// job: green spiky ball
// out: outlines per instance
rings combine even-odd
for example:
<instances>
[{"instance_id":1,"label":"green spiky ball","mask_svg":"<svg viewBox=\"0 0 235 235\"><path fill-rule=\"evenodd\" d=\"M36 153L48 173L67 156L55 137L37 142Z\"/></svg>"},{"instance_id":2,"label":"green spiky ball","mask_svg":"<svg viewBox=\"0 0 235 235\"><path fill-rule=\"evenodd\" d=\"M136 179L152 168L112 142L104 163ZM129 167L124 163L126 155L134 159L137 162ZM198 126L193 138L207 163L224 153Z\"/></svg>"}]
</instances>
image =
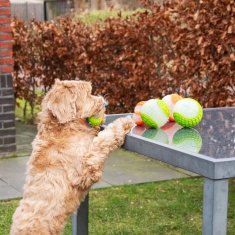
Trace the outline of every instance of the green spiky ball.
<instances>
[{"instance_id":1,"label":"green spiky ball","mask_svg":"<svg viewBox=\"0 0 235 235\"><path fill-rule=\"evenodd\" d=\"M92 126L98 126L102 124L103 123L103 119L100 117L92 116L87 118L88 123Z\"/></svg>"},{"instance_id":2,"label":"green spiky ball","mask_svg":"<svg viewBox=\"0 0 235 235\"><path fill-rule=\"evenodd\" d=\"M201 119L202 121L203 114L203 110L201 105L195 100L191 98L185 98L181 100L180 100L176 103L173 111L173 115L176 122L180 125L184 127L193 127L200 123Z\"/></svg>"},{"instance_id":3,"label":"green spiky ball","mask_svg":"<svg viewBox=\"0 0 235 235\"><path fill-rule=\"evenodd\" d=\"M166 123L168 120L170 113L170 112L165 102L159 99L151 99L146 102L145 102L140 111L140 114L142 119L144 123L150 127L155 128L159 128L166 124Z\"/></svg>"}]
</instances>

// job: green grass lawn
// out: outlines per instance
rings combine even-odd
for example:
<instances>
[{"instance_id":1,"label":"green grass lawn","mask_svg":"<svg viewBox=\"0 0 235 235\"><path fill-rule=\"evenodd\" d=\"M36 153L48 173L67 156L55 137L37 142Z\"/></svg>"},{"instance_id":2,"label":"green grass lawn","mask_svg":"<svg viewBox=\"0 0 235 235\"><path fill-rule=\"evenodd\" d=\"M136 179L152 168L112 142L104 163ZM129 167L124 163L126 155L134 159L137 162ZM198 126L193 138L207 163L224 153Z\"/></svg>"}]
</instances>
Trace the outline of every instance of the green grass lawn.
<instances>
[{"instance_id":1,"label":"green grass lawn","mask_svg":"<svg viewBox=\"0 0 235 235\"><path fill-rule=\"evenodd\" d=\"M90 219L89 228L90 234L95 235L159 235L163 234L170 235L197 235L201 234L202 216L202 198L203 180L197 177L185 179L135 185L93 190L90 193L90 205L89 213ZM15 200L13 201L0 202L0 234L5 235L9 233L12 215L19 201ZM234 210L235 206L235 181L230 181L228 220L228 235L234 234L235 226L235 214ZM71 235L71 222L69 221L65 229L65 235Z\"/></svg>"},{"instance_id":2,"label":"green grass lawn","mask_svg":"<svg viewBox=\"0 0 235 235\"><path fill-rule=\"evenodd\" d=\"M24 111L25 101L26 100L17 98L16 101L15 110L15 114L18 119L19 120L25 123L33 123L33 121L35 118L37 114L40 110L40 105L36 104L34 110L34 114L32 117L30 105L28 104L27 103L26 110L26 116L24 116Z\"/></svg>"},{"instance_id":3,"label":"green grass lawn","mask_svg":"<svg viewBox=\"0 0 235 235\"><path fill-rule=\"evenodd\" d=\"M126 18L128 16L132 15L137 12L141 11L145 11L145 9L138 9L134 11L122 10L97 10L91 11L87 13L81 14L77 14L74 19L78 19L85 23L89 25L91 25L97 22L101 22L108 18L115 18L119 17L119 14L122 18Z\"/></svg>"}]
</instances>

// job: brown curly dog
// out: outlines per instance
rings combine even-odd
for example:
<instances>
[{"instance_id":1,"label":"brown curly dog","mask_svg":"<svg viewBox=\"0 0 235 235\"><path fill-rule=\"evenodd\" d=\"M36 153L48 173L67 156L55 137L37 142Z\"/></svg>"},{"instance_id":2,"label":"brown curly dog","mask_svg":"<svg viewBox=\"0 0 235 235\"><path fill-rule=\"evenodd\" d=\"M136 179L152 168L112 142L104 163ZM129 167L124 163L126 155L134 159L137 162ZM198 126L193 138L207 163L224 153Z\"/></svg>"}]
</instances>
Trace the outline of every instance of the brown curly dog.
<instances>
[{"instance_id":1,"label":"brown curly dog","mask_svg":"<svg viewBox=\"0 0 235 235\"><path fill-rule=\"evenodd\" d=\"M45 97L42 103L42 110L39 116L38 132L33 143L33 150L30 158L28 162L26 182L24 186L23 198L20 203L13 216L13 223L11 229L11 235L57 235L62 233L66 220L70 214L74 212L86 195L88 191L93 184L101 179L104 163L109 153L123 144L125 136L133 126L131 119L121 118L110 124L102 131L97 127L91 127L87 125L85 119L93 115L105 118L105 100L101 97L91 95L92 88L90 82L80 81L61 81L57 80L52 88Z\"/></svg>"}]
</instances>

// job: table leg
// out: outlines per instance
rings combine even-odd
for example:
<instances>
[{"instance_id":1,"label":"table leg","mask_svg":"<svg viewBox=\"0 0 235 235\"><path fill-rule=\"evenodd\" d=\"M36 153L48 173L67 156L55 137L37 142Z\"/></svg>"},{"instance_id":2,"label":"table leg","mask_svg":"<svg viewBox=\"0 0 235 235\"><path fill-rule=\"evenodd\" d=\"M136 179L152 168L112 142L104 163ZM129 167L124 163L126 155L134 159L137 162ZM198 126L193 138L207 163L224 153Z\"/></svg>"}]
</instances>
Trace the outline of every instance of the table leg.
<instances>
[{"instance_id":1,"label":"table leg","mask_svg":"<svg viewBox=\"0 0 235 235\"><path fill-rule=\"evenodd\" d=\"M227 218L228 196L228 179L218 180L214 180L206 178L204 180L204 188L203 211L203 235L226 235L227 225Z\"/></svg>"},{"instance_id":2,"label":"table leg","mask_svg":"<svg viewBox=\"0 0 235 235\"><path fill-rule=\"evenodd\" d=\"M78 210L73 214L72 219L72 235L88 235L88 210L89 200L89 196L87 195L85 199L81 204Z\"/></svg>"}]
</instances>

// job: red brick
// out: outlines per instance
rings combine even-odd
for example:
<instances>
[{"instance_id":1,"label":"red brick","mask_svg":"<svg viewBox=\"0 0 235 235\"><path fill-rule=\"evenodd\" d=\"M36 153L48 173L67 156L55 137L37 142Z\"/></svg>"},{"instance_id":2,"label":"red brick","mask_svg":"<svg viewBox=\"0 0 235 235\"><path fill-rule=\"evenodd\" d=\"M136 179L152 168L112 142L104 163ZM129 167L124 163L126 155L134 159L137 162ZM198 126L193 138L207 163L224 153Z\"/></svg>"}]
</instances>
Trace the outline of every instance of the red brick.
<instances>
[{"instance_id":1,"label":"red brick","mask_svg":"<svg viewBox=\"0 0 235 235\"><path fill-rule=\"evenodd\" d=\"M0 24L6 24L11 23L11 18L7 17L9 18L0 18Z\"/></svg>"},{"instance_id":2,"label":"red brick","mask_svg":"<svg viewBox=\"0 0 235 235\"><path fill-rule=\"evenodd\" d=\"M3 48L7 48L12 49L13 43L14 42L1 42L0 45L0 49Z\"/></svg>"},{"instance_id":3,"label":"red brick","mask_svg":"<svg viewBox=\"0 0 235 235\"><path fill-rule=\"evenodd\" d=\"M12 35L10 34L0 34L0 41L11 40L12 40Z\"/></svg>"},{"instance_id":4,"label":"red brick","mask_svg":"<svg viewBox=\"0 0 235 235\"><path fill-rule=\"evenodd\" d=\"M5 51L0 51L0 57L12 57L13 55L13 51L11 50L3 50Z\"/></svg>"},{"instance_id":5,"label":"red brick","mask_svg":"<svg viewBox=\"0 0 235 235\"><path fill-rule=\"evenodd\" d=\"M0 26L0 32L11 32L12 30L11 26Z\"/></svg>"},{"instance_id":6,"label":"red brick","mask_svg":"<svg viewBox=\"0 0 235 235\"><path fill-rule=\"evenodd\" d=\"M2 15L11 16L11 12L10 8L5 8L7 9L0 9L0 15Z\"/></svg>"},{"instance_id":7,"label":"red brick","mask_svg":"<svg viewBox=\"0 0 235 235\"><path fill-rule=\"evenodd\" d=\"M1 1L0 3L0 7L6 7L10 6L10 2L8 1Z\"/></svg>"},{"instance_id":8,"label":"red brick","mask_svg":"<svg viewBox=\"0 0 235 235\"><path fill-rule=\"evenodd\" d=\"M0 67L0 72L5 73L12 73L13 71L13 66L2 66L4 67Z\"/></svg>"},{"instance_id":9,"label":"red brick","mask_svg":"<svg viewBox=\"0 0 235 235\"><path fill-rule=\"evenodd\" d=\"M11 58L0 58L0 64L3 65L12 65L14 62L15 61Z\"/></svg>"}]
</instances>

